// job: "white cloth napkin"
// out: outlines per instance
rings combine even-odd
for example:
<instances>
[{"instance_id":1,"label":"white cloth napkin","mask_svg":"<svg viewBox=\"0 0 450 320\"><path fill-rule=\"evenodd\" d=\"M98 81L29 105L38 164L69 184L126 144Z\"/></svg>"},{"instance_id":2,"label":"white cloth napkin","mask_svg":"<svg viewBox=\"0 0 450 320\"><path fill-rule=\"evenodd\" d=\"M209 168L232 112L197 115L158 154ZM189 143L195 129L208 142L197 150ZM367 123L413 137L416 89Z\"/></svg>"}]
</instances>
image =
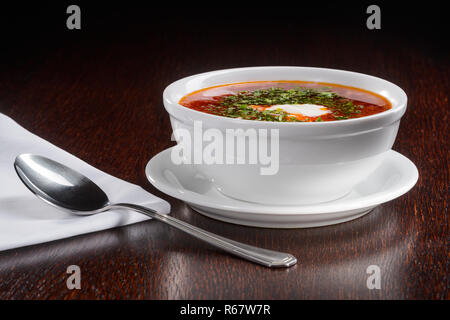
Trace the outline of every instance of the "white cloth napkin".
<instances>
[{"instance_id":1,"label":"white cloth napkin","mask_svg":"<svg viewBox=\"0 0 450 320\"><path fill-rule=\"evenodd\" d=\"M120 210L110 211L90 216L76 216L57 209L41 201L25 187L16 174L13 165L15 157L22 153L32 153L48 157L64 164L82 173L91 179L103 189L112 202L126 202L144 205L165 214L170 212L170 205L165 201L147 192L139 186L129 183L109 175L91 166L72 155L29 132L5 115L0 114L0 251L69 237L139 222L149 219L145 216L132 211Z\"/></svg>"}]
</instances>

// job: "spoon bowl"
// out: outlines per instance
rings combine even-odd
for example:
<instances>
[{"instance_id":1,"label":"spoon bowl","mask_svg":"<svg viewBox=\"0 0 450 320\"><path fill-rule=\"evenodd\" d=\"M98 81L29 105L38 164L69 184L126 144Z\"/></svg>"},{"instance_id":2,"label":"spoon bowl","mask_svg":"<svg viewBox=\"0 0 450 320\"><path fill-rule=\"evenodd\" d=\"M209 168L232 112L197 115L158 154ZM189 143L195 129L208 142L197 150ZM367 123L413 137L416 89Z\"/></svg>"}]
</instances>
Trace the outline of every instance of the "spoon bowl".
<instances>
[{"instance_id":1,"label":"spoon bowl","mask_svg":"<svg viewBox=\"0 0 450 320\"><path fill-rule=\"evenodd\" d=\"M109 198L100 187L83 175L76 171L53 160L38 155L26 154L22 154L15 159L14 167L19 177L28 189L44 201L61 209L64 209L78 215L89 215L104 211L109 204Z\"/></svg>"}]
</instances>

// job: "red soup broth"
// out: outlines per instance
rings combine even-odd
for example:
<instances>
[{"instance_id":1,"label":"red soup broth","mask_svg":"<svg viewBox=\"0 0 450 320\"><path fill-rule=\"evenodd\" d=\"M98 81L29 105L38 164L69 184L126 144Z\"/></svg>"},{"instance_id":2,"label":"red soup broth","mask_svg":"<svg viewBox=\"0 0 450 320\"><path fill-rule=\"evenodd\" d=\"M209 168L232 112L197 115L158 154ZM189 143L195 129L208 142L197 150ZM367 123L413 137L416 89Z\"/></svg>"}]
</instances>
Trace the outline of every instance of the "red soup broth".
<instances>
[{"instance_id":1,"label":"red soup broth","mask_svg":"<svg viewBox=\"0 0 450 320\"><path fill-rule=\"evenodd\" d=\"M192 92L183 97L179 102L183 106L199 111L220 116L253 120L290 122L295 121L307 122L328 121L337 121L368 116L383 112L392 108L391 103L384 97L378 94L358 88L330 83L299 81L257 81L227 84L207 88ZM290 97L288 92L284 90L296 89L303 92L312 92L306 99L309 106L321 107L328 112L319 116L287 113L279 109L275 113L269 109L273 104L266 102L275 101L258 98L262 96L271 94L270 98L279 99L282 95ZM293 90L295 105L305 105L304 98L296 98L300 95ZM241 101L252 101L257 103L242 104ZM276 103L275 109L279 104L288 105L293 104ZM261 96L256 97L257 93Z\"/></svg>"}]
</instances>

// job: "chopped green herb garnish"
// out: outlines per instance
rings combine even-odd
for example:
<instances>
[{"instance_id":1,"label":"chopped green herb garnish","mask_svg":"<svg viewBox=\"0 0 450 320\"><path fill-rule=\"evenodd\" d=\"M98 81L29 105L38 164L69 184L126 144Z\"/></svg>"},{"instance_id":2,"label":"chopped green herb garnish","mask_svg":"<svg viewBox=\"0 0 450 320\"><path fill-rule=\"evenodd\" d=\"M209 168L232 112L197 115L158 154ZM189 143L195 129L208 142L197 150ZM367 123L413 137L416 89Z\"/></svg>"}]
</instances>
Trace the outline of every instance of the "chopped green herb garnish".
<instances>
[{"instance_id":1,"label":"chopped green herb garnish","mask_svg":"<svg viewBox=\"0 0 450 320\"><path fill-rule=\"evenodd\" d=\"M348 119L352 114L361 113L362 105L355 105L352 101L337 94L325 87L320 90L299 87L291 89L274 87L267 89L261 89L253 91L241 91L236 94L223 96L218 100L217 104L213 104L204 106L211 110L214 110L214 114L220 115L228 117L252 120L290 122L308 121L312 120L318 122L324 121L321 116L315 119L299 120L295 117L281 109L273 110L269 110L259 109L253 106L261 106L266 107L274 105L299 104L309 104L322 105L326 107L331 111L331 115L337 120L341 120Z\"/></svg>"}]
</instances>

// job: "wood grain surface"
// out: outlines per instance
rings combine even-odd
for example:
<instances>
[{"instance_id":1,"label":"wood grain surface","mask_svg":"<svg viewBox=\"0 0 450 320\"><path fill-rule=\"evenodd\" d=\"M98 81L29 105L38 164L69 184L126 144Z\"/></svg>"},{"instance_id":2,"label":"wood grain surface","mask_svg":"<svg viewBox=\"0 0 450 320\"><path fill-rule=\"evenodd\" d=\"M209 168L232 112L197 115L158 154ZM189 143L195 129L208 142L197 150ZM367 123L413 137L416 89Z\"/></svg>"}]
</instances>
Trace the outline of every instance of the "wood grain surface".
<instances>
[{"instance_id":1,"label":"wood grain surface","mask_svg":"<svg viewBox=\"0 0 450 320\"><path fill-rule=\"evenodd\" d=\"M370 31L365 27L365 8L357 7L361 15L346 22L333 17L333 5L329 10L327 23L321 25L311 14L301 21L278 14L275 19L228 19L226 14L216 18L198 13L193 20L179 14L176 18L139 13L137 9L96 16L101 10L88 11L81 31L65 30L65 10L58 19L50 20L41 29L14 23L14 16L7 22L17 27L16 34L2 28L8 42L2 44L0 71L0 111L32 132L110 174L141 186L171 203L173 216L226 237L254 245L292 253L298 257L299 263L290 269L272 270L232 257L161 223L152 221L33 246L0 252L0 299L449 299L448 200L448 107L449 77L448 48L438 40L446 38L435 25L408 27L406 19L396 24L386 12L382 30ZM285 65L327 67L362 72L392 81L404 89L408 96L408 109L402 121L394 149L412 160L418 167L420 176L417 185L404 196L378 207L369 214L354 221L327 227L285 230L254 228L229 224L201 216L183 203L157 191L146 179L144 169L149 159L172 145L169 118L162 106L162 91L171 82L185 76L216 69L263 65ZM81 290L68 290L66 268L73 263L81 268ZM381 270L381 290L369 290L366 285L368 265L379 265Z\"/></svg>"}]
</instances>

